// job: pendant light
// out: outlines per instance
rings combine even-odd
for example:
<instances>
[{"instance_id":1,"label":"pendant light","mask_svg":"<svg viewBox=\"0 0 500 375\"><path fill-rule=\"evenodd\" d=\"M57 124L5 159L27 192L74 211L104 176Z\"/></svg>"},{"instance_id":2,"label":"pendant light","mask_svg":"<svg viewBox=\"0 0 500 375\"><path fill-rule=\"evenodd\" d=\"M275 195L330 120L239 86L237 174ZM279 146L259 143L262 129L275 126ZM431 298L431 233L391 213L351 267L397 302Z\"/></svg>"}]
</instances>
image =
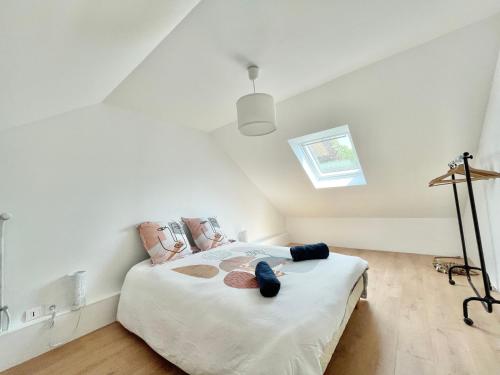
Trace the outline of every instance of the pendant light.
<instances>
[{"instance_id":1,"label":"pendant light","mask_svg":"<svg viewBox=\"0 0 500 375\"><path fill-rule=\"evenodd\" d=\"M252 81L254 92L239 98L236 104L238 121L238 129L243 135L250 136L259 136L268 134L274 132L276 129L276 117L274 100L271 95L264 93L255 93L255 79L258 79L259 68L253 65L248 67L248 75L250 80Z\"/></svg>"}]
</instances>

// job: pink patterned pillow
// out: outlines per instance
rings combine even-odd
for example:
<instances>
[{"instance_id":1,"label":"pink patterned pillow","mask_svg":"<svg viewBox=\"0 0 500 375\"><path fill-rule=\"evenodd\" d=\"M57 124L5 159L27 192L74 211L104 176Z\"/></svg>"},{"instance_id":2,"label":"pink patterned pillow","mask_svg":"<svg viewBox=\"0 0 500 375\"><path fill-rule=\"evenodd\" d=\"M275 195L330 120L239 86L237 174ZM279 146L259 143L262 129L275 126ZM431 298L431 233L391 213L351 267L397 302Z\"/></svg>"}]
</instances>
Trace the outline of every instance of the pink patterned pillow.
<instances>
[{"instance_id":1,"label":"pink patterned pillow","mask_svg":"<svg viewBox=\"0 0 500 375\"><path fill-rule=\"evenodd\" d=\"M208 218L182 218L182 221L186 224L190 231L194 242L198 248L202 251L208 250L230 242L222 231L218 222L213 216Z\"/></svg>"},{"instance_id":2,"label":"pink patterned pillow","mask_svg":"<svg viewBox=\"0 0 500 375\"><path fill-rule=\"evenodd\" d=\"M152 264L159 264L176 259L181 258L187 255L191 254L191 249L181 226L176 222L170 222L165 226L159 223L151 222L144 222L138 226L139 233L144 247L151 258Z\"/></svg>"}]
</instances>

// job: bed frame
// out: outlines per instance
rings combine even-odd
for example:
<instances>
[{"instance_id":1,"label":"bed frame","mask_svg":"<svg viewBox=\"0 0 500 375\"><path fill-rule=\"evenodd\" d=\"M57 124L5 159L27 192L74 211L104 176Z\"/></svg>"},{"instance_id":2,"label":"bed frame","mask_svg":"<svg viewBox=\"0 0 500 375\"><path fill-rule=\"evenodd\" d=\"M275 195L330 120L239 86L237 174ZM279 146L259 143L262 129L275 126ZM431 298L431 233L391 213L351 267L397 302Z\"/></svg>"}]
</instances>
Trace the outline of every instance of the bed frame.
<instances>
[{"instance_id":1,"label":"bed frame","mask_svg":"<svg viewBox=\"0 0 500 375\"><path fill-rule=\"evenodd\" d=\"M340 326L330 342L326 346L320 361L324 373L329 364L340 339L351 316L354 310L357 306L361 298L366 299L367 297L367 293L368 275L366 270L358 280L352 290L347 303L345 313Z\"/></svg>"}]
</instances>

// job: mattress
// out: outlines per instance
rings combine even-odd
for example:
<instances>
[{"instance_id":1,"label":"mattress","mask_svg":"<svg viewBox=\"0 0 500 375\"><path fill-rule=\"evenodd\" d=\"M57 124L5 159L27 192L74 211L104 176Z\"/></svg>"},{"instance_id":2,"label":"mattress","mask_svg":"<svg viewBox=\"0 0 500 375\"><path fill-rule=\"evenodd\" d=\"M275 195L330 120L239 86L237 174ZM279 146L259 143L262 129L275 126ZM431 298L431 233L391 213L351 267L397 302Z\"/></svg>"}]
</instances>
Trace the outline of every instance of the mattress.
<instances>
[{"instance_id":1,"label":"mattress","mask_svg":"<svg viewBox=\"0 0 500 375\"><path fill-rule=\"evenodd\" d=\"M362 276L369 265L361 258L332 253L328 259L297 262L291 260L288 248L255 244L235 243L153 267L148 261L137 264L128 272L122 289L117 318L124 327L139 336L159 354L191 375L253 374L322 374L343 331L354 306L363 290ZM275 298L264 298L259 293L253 273L255 265L260 260L266 260L278 275L282 285L280 292Z\"/></svg>"}]
</instances>

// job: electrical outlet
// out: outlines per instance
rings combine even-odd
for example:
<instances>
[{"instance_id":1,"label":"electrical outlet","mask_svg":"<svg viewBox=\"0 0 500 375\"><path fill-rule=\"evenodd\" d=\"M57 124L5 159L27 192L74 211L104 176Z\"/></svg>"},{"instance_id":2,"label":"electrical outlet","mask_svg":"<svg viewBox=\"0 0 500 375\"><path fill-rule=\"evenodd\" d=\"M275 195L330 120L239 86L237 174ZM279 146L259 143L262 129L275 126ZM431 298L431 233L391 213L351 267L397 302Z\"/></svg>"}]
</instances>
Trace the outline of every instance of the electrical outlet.
<instances>
[{"instance_id":1,"label":"electrical outlet","mask_svg":"<svg viewBox=\"0 0 500 375\"><path fill-rule=\"evenodd\" d=\"M42 315L42 306L36 306L38 307L34 307L25 311L25 320L26 322L34 320L40 318Z\"/></svg>"}]
</instances>

